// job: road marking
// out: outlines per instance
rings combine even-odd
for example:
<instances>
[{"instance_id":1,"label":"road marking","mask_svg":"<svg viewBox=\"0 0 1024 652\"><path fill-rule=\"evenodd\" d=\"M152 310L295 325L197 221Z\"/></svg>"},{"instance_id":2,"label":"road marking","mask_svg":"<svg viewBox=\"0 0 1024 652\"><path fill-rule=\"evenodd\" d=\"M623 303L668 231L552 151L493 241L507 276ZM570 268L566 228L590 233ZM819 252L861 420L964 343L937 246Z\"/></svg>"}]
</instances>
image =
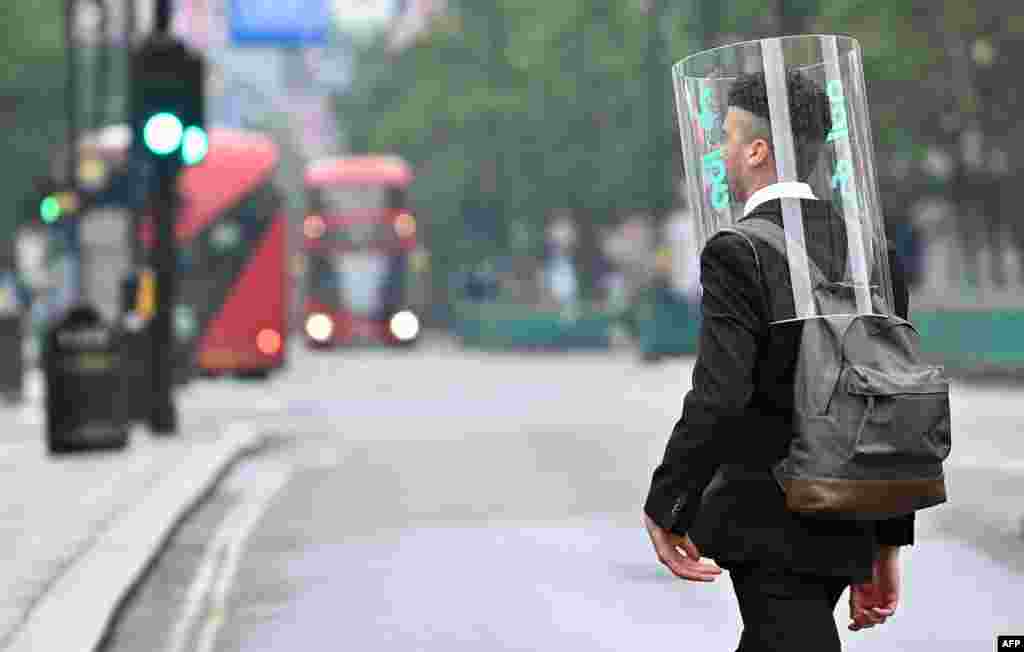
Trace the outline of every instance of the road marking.
<instances>
[{"instance_id":1,"label":"road marking","mask_svg":"<svg viewBox=\"0 0 1024 652\"><path fill-rule=\"evenodd\" d=\"M217 532L205 549L204 557L189 589L182 614L176 623L165 652L184 652L189 649L199 652L208 652L212 650L226 611L227 599L247 540L279 491L285 486L292 472L291 467L277 465L258 469L246 483L231 483L243 493L240 501L225 518Z\"/></svg>"},{"instance_id":2,"label":"road marking","mask_svg":"<svg viewBox=\"0 0 1024 652\"><path fill-rule=\"evenodd\" d=\"M19 424L27 426L43 426L46 422L43 406L30 403L26 403L18 408L17 419Z\"/></svg>"},{"instance_id":3,"label":"road marking","mask_svg":"<svg viewBox=\"0 0 1024 652\"><path fill-rule=\"evenodd\" d=\"M23 377L23 399L30 402L41 404L45 398L45 375L41 368L33 368L24 372Z\"/></svg>"},{"instance_id":4,"label":"road marking","mask_svg":"<svg viewBox=\"0 0 1024 652\"><path fill-rule=\"evenodd\" d=\"M962 469L969 470L980 470L1019 471L1024 472L1024 460L1016 459L1008 459L1004 458L1000 460L983 458L974 456L968 457L961 457L954 460L948 460L944 463L944 467L948 470Z\"/></svg>"}]
</instances>

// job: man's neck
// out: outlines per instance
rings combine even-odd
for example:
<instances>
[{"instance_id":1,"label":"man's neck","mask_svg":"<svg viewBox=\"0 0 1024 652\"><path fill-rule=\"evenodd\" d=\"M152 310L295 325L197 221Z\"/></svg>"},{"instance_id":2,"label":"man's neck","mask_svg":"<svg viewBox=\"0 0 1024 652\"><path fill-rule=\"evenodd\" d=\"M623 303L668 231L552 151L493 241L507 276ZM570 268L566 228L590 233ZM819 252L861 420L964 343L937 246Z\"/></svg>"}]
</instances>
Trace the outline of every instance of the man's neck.
<instances>
[{"instance_id":1,"label":"man's neck","mask_svg":"<svg viewBox=\"0 0 1024 652\"><path fill-rule=\"evenodd\" d=\"M768 187L777 183L777 177L773 175L771 176L756 180L752 185L743 201L746 202L758 192Z\"/></svg>"},{"instance_id":2,"label":"man's neck","mask_svg":"<svg viewBox=\"0 0 1024 652\"><path fill-rule=\"evenodd\" d=\"M752 194L745 203L744 210L744 215L748 215L759 206L765 202L784 197L803 199L817 199L809 185L802 182L777 182L762 187Z\"/></svg>"}]
</instances>

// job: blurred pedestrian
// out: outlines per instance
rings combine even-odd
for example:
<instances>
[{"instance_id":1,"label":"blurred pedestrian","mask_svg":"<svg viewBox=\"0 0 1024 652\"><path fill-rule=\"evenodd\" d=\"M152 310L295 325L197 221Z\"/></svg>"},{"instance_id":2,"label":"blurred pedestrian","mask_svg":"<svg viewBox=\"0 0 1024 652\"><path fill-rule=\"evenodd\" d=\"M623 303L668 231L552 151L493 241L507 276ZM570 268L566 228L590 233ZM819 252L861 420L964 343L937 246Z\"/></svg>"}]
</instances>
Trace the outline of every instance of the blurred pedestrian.
<instances>
[{"instance_id":1,"label":"blurred pedestrian","mask_svg":"<svg viewBox=\"0 0 1024 652\"><path fill-rule=\"evenodd\" d=\"M917 289L923 281L924 269L924 248L920 232L909 218L895 219L893 239L896 250L905 268L907 285L911 289Z\"/></svg>"},{"instance_id":2,"label":"blurred pedestrian","mask_svg":"<svg viewBox=\"0 0 1024 652\"><path fill-rule=\"evenodd\" d=\"M696 225L704 228L700 261L702 325L692 383L644 503L644 523L659 560L676 576L691 581L714 582L725 568L730 574L744 625L737 652L839 652L841 645L833 613L841 593L849 586L851 632L885 623L895 613L900 601L899 547L913 543L914 513L886 520L826 520L789 511L783 489L771 469L788 455L793 434L794 384L807 297L797 278L810 273L800 260L817 264L829 279L844 278L850 260L864 255L847 242L846 225L834 206L842 206L844 183L835 188L832 180L849 169L838 159L835 173L814 175L827 142L840 140L847 113L854 105L842 99L834 82L827 85L774 63L761 60L762 42L725 53L712 51L702 64L722 78L720 90L707 77L680 91L681 112L701 110L699 118L679 121L700 133L683 141L701 149L686 159L703 176L691 185L691 209L702 212ZM785 230L790 246L788 260L766 243L749 241L738 233L716 234L720 227L755 216ZM894 312L907 318L907 290L898 255L888 244ZM791 135L769 118L771 108L789 105ZM871 271L873 230L865 229L863 242ZM727 111L723 121L712 98L717 90ZM853 189L870 187L863 179L840 180ZM769 97L768 84L774 82L776 95Z\"/></svg>"},{"instance_id":3,"label":"blurred pedestrian","mask_svg":"<svg viewBox=\"0 0 1024 652\"><path fill-rule=\"evenodd\" d=\"M666 239L670 244L672 286L685 302L689 319L699 320L700 303L699 254L696 245L697 235L692 211L687 208L673 215L666 225Z\"/></svg>"}]
</instances>

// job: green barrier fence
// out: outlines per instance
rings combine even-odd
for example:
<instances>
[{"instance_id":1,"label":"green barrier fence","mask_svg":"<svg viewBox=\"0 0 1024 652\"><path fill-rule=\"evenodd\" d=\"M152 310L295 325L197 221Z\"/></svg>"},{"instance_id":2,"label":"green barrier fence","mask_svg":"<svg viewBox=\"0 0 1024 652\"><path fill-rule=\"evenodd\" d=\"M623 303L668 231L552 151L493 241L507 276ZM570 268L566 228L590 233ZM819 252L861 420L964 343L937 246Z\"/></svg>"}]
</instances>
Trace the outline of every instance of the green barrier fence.
<instances>
[{"instance_id":1,"label":"green barrier fence","mask_svg":"<svg viewBox=\"0 0 1024 652\"><path fill-rule=\"evenodd\" d=\"M608 312L584 306L576 311L560 311L516 304L492 302L476 303L462 302L455 305L453 331L464 347L488 350L542 350L607 349L610 345L613 316Z\"/></svg>"},{"instance_id":2,"label":"green barrier fence","mask_svg":"<svg viewBox=\"0 0 1024 652\"><path fill-rule=\"evenodd\" d=\"M931 362L944 365L951 372L969 374L999 373L1024 376L1024 309L944 309L912 311L912 321L921 338L922 353ZM634 309L632 328L639 350L645 359L655 359L669 355L695 355L700 322L692 317L684 304L650 300L640 302Z\"/></svg>"},{"instance_id":3,"label":"green barrier fence","mask_svg":"<svg viewBox=\"0 0 1024 652\"><path fill-rule=\"evenodd\" d=\"M634 337L642 359L653 361L668 356L695 355L700 325L698 313L678 296L666 290L651 287L645 290L631 308L625 319Z\"/></svg>"},{"instance_id":4,"label":"green barrier fence","mask_svg":"<svg viewBox=\"0 0 1024 652\"><path fill-rule=\"evenodd\" d=\"M930 360L944 365L951 370L967 372L1002 371L1024 371L1024 310L1011 309L997 310L958 310L914 311L910 317L920 334L923 352Z\"/></svg>"}]
</instances>

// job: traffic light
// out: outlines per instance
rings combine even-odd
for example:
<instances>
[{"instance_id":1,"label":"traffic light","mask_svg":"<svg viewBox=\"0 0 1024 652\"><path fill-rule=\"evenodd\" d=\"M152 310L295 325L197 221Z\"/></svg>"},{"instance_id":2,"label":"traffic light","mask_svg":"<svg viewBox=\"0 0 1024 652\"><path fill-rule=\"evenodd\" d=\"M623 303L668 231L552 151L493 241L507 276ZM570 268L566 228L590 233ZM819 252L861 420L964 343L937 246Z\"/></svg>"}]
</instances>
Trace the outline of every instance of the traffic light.
<instances>
[{"instance_id":1,"label":"traffic light","mask_svg":"<svg viewBox=\"0 0 1024 652\"><path fill-rule=\"evenodd\" d=\"M62 209L57 198L53 195L47 195L40 203L40 217L46 224L51 224L59 220L62 214Z\"/></svg>"},{"instance_id":2,"label":"traffic light","mask_svg":"<svg viewBox=\"0 0 1024 652\"><path fill-rule=\"evenodd\" d=\"M137 49L132 60L132 97L131 118L134 143L142 155L166 162L172 170L200 163L208 153L209 143L205 127L204 94L205 65L200 55L192 51L182 41L163 35L154 35Z\"/></svg>"},{"instance_id":3,"label":"traffic light","mask_svg":"<svg viewBox=\"0 0 1024 652\"><path fill-rule=\"evenodd\" d=\"M79 208L79 199L76 192L65 190L50 192L44 195L39 203L39 216L42 221L47 224L54 224L64 217L76 213Z\"/></svg>"}]
</instances>

